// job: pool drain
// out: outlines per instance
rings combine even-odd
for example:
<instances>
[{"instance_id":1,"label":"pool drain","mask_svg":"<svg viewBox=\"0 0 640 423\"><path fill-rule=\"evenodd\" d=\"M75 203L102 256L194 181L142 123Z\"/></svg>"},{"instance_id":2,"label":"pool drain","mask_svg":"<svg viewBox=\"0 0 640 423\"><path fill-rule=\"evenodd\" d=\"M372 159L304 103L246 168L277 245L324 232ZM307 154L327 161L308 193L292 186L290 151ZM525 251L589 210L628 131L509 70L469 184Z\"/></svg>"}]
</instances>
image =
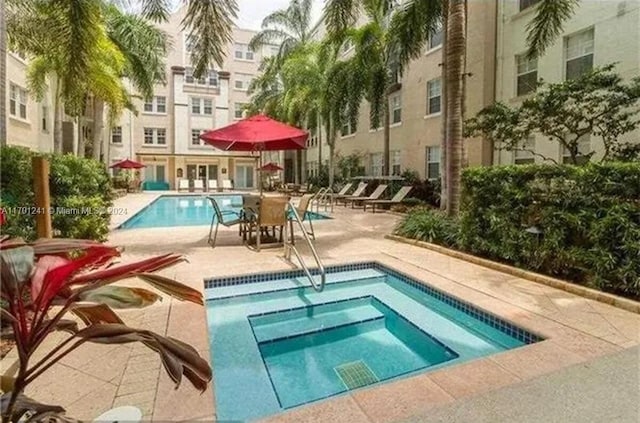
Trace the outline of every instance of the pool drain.
<instances>
[{"instance_id":1,"label":"pool drain","mask_svg":"<svg viewBox=\"0 0 640 423\"><path fill-rule=\"evenodd\" d=\"M363 360L359 360L357 361L343 364L334 368L334 369L347 389L351 390L372 384L379 381L378 377L373 372L366 364Z\"/></svg>"}]
</instances>

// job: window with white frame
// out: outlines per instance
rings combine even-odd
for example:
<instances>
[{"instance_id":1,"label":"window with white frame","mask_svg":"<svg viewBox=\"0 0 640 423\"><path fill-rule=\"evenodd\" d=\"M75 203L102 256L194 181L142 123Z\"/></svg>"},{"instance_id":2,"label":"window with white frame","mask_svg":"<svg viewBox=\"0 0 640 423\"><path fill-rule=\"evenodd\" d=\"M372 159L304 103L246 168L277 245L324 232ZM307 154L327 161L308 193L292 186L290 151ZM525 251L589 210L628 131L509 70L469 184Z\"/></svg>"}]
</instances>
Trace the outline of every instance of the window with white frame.
<instances>
[{"instance_id":1,"label":"window with white frame","mask_svg":"<svg viewBox=\"0 0 640 423\"><path fill-rule=\"evenodd\" d=\"M540 1L541 0L519 0L519 10L521 11L526 9L534 5Z\"/></svg>"},{"instance_id":2,"label":"window with white frame","mask_svg":"<svg viewBox=\"0 0 640 423\"><path fill-rule=\"evenodd\" d=\"M241 73L235 73L234 86L235 89L245 91L249 88L253 75L249 74Z\"/></svg>"},{"instance_id":3,"label":"window with white frame","mask_svg":"<svg viewBox=\"0 0 640 423\"><path fill-rule=\"evenodd\" d=\"M236 59L243 60L253 61L254 59L254 53L252 49L250 48L248 44L238 43L237 44L236 42L234 51L235 57Z\"/></svg>"},{"instance_id":4,"label":"window with white frame","mask_svg":"<svg viewBox=\"0 0 640 423\"><path fill-rule=\"evenodd\" d=\"M166 96L154 96L154 97L145 101L144 107L144 111L148 113L166 113Z\"/></svg>"},{"instance_id":5,"label":"window with white frame","mask_svg":"<svg viewBox=\"0 0 640 423\"><path fill-rule=\"evenodd\" d=\"M49 109L48 105L44 104L42 104L41 109L41 131L45 133L49 131Z\"/></svg>"},{"instance_id":6,"label":"window with white frame","mask_svg":"<svg viewBox=\"0 0 640 423\"><path fill-rule=\"evenodd\" d=\"M27 119L27 114L28 94L27 90L15 84L11 83L10 86L10 93L9 112L11 116L18 117L22 119Z\"/></svg>"},{"instance_id":7,"label":"window with white frame","mask_svg":"<svg viewBox=\"0 0 640 423\"><path fill-rule=\"evenodd\" d=\"M427 115L431 115L436 114L441 112L441 79L439 78L427 82Z\"/></svg>"},{"instance_id":8,"label":"window with white frame","mask_svg":"<svg viewBox=\"0 0 640 423\"><path fill-rule=\"evenodd\" d=\"M392 175L397 176L401 175L401 152L398 150L394 151L390 151L391 161L391 169Z\"/></svg>"},{"instance_id":9,"label":"window with white frame","mask_svg":"<svg viewBox=\"0 0 640 423\"><path fill-rule=\"evenodd\" d=\"M344 137L351 135L356 133L357 129L357 123L353 125L351 124L351 120L347 117L341 129L341 136Z\"/></svg>"},{"instance_id":10,"label":"window with white frame","mask_svg":"<svg viewBox=\"0 0 640 423\"><path fill-rule=\"evenodd\" d=\"M194 115L213 115L213 103L212 99L208 98L195 97L191 97L191 113Z\"/></svg>"},{"instance_id":11,"label":"window with white frame","mask_svg":"<svg viewBox=\"0 0 640 423\"><path fill-rule=\"evenodd\" d=\"M577 139L577 149L578 151L576 159L578 161L575 164L581 165L587 163L589 160L589 153L591 153L591 145L590 134L586 134ZM563 151L562 160L564 164L573 164L570 151L565 147L563 147Z\"/></svg>"},{"instance_id":12,"label":"window with white frame","mask_svg":"<svg viewBox=\"0 0 640 423\"><path fill-rule=\"evenodd\" d=\"M191 84L200 86L217 87L219 82L218 72L214 70L210 70L207 74L201 77L196 79L193 74L193 68L185 68L185 84Z\"/></svg>"},{"instance_id":13,"label":"window with white frame","mask_svg":"<svg viewBox=\"0 0 640 423\"><path fill-rule=\"evenodd\" d=\"M514 164L520 165L521 164L533 164L535 161L534 157L535 145L535 136L531 136L521 142L517 147L519 148L514 151Z\"/></svg>"},{"instance_id":14,"label":"window with white frame","mask_svg":"<svg viewBox=\"0 0 640 423\"><path fill-rule=\"evenodd\" d=\"M433 50L441 46L443 42L443 26L440 20L436 25L435 30L430 32L428 39L428 44L427 51Z\"/></svg>"},{"instance_id":15,"label":"window with white frame","mask_svg":"<svg viewBox=\"0 0 640 423\"><path fill-rule=\"evenodd\" d=\"M382 176L383 172L383 166L384 160L383 153L374 153L370 155L370 176Z\"/></svg>"},{"instance_id":16,"label":"window with white frame","mask_svg":"<svg viewBox=\"0 0 640 423\"><path fill-rule=\"evenodd\" d=\"M166 128L144 128L144 145L166 145Z\"/></svg>"},{"instance_id":17,"label":"window with white frame","mask_svg":"<svg viewBox=\"0 0 640 423\"><path fill-rule=\"evenodd\" d=\"M122 127L120 126L116 126L111 129L111 143L116 144L122 144Z\"/></svg>"},{"instance_id":18,"label":"window with white frame","mask_svg":"<svg viewBox=\"0 0 640 423\"><path fill-rule=\"evenodd\" d=\"M246 109L247 105L246 103L234 103L234 118L237 119L241 119L244 117L244 113Z\"/></svg>"},{"instance_id":19,"label":"window with white frame","mask_svg":"<svg viewBox=\"0 0 640 423\"><path fill-rule=\"evenodd\" d=\"M528 58L526 54L516 56L517 77L516 96L522 96L528 94L536 90L538 76L537 71L538 62L537 58Z\"/></svg>"},{"instance_id":20,"label":"window with white frame","mask_svg":"<svg viewBox=\"0 0 640 423\"><path fill-rule=\"evenodd\" d=\"M430 146L426 148L426 166L425 173L427 179L432 180L438 179L440 176L440 171L441 153L440 146Z\"/></svg>"},{"instance_id":21,"label":"window with white frame","mask_svg":"<svg viewBox=\"0 0 640 423\"><path fill-rule=\"evenodd\" d=\"M200 139L200 135L205 131L202 129L192 129L191 132L191 145L198 146L203 144L202 140Z\"/></svg>"},{"instance_id":22,"label":"window with white frame","mask_svg":"<svg viewBox=\"0 0 640 423\"><path fill-rule=\"evenodd\" d=\"M401 93L397 93L399 94L394 95L390 98L391 108L391 123L394 124L402 122L402 100Z\"/></svg>"},{"instance_id":23,"label":"window with white frame","mask_svg":"<svg viewBox=\"0 0 640 423\"><path fill-rule=\"evenodd\" d=\"M565 77L567 80L575 78L589 71L593 68L594 60L594 31L592 27L591 29L566 37L564 42L565 52Z\"/></svg>"}]
</instances>

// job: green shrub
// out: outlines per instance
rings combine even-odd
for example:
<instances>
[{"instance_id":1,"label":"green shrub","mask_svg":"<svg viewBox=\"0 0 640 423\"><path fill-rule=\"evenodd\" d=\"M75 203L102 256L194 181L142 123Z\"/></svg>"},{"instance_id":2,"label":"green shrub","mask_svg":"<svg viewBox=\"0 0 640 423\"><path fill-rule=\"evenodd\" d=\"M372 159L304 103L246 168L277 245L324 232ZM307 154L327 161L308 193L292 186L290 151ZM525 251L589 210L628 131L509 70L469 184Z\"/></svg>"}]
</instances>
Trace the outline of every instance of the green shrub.
<instances>
[{"instance_id":1,"label":"green shrub","mask_svg":"<svg viewBox=\"0 0 640 423\"><path fill-rule=\"evenodd\" d=\"M103 165L91 159L79 158L72 155L51 154L46 156L50 163L50 184L51 206L54 210L52 217L52 225L57 234L62 237L104 240L108 231L109 217L107 210L112 204L112 193L109 177ZM8 146L0 148L0 172L1 204L7 211L7 221L2 228L2 234L33 240L36 236L35 227L35 215L15 208L20 207L25 208L34 207L33 178L31 160L36 153L21 147Z\"/></svg>"},{"instance_id":2,"label":"green shrub","mask_svg":"<svg viewBox=\"0 0 640 423\"><path fill-rule=\"evenodd\" d=\"M435 210L424 208L415 208L397 225L395 232L398 235L451 247L456 246L459 233L459 226L457 221L448 217L440 212Z\"/></svg>"}]
</instances>

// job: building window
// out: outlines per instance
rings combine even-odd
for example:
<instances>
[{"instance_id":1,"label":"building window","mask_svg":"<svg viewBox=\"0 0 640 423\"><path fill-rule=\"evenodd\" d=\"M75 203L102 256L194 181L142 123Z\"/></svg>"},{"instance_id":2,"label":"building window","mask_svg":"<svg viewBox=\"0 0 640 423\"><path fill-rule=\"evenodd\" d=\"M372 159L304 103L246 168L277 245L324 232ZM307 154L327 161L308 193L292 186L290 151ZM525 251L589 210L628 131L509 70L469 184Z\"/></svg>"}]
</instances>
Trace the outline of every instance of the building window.
<instances>
[{"instance_id":1,"label":"building window","mask_svg":"<svg viewBox=\"0 0 640 423\"><path fill-rule=\"evenodd\" d=\"M193 115L213 115L213 100L209 98L191 97L191 111Z\"/></svg>"},{"instance_id":2,"label":"building window","mask_svg":"<svg viewBox=\"0 0 640 423\"><path fill-rule=\"evenodd\" d=\"M516 55L517 73L517 84L516 95L519 96L525 95L535 91L537 84L537 58L529 58L525 55Z\"/></svg>"},{"instance_id":3,"label":"building window","mask_svg":"<svg viewBox=\"0 0 640 423\"><path fill-rule=\"evenodd\" d=\"M154 96L153 98L145 101L144 107L144 111L148 113L166 113L166 96Z\"/></svg>"},{"instance_id":4,"label":"building window","mask_svg":"<svg viewBox=\"0 0 640 423\"><path fill-rule=\"evenodd\" d=\"M392 175L397 176L401 175L401 151L398 150L390 152L391 158L391 167Z\"/></svg>"},{"instance_id":5,"label":"building window","mask_svg":"<svg viewBox=\"0 0 640 423\"><path fill-rule=\"evenodd\" d=\"M234 103L234 118L237 119L241 119L244 117L244 113L247 106L247 104L243 103Z\"/></svg>"},{"instance_id":6,"label":"building window","mask_svg":"<svg viewBox=\"0 0 640 423\"><path fill-rule=\"evenodd\" d=\"M594 42L594 30L590 29L582 32L565 38L565 75L567 80L576 78L593 68Z\"/></svg>"},{"instance_id":7,"label":"building window","mask_svg":"<svg viewBox=\"0 0 640 423\"><path fill-rule=\"evenodd\" d=\"M370 162L371 176L382 176L383 172L383 166L384 160L383 153L375 153L370 155Z\"/></svg>"},{"instance_id":8,"label":"building window","mask_svg":"<svg viewBox=\"0 0 640 423\"><path fill-rule=\"evenodd\" d=\"M391 100L391 118L392 116L391 123L393 124L400 123L402 119L402 109L401 94L398 94L391 97L390 102Z\"/></svg>"},{"instance_id":9,"label":"building window","mask_svg":"<svg viewBox=\"0 0 640 423\"><path fill-rule=\"evenodd\" d=\"M192 129L191 132L191 145L197 146L202 145L202 143L200 139L200 135L204 132L204 130L198 129Z\"/></svg>"},{"instance_id":10,"label":"building window","mask_svg":"<svg viewBox=\"0 0 640 423\"><path fill-rule=\"evenodd\" d=\"M192 114L198 115L201 114L201 98L192 98L191 101L192 103L191 108Z\"/></svg>"},{"instance_id":11,"label":"building window","mask_svg":"<svg viewBox=\"0 0 640 423\"><path fill-rule=\"evenodd\" d=\"M235 75L234 88L238 90L242 90L245 91L249 88L253 75L249 74L240 73L236 73Z\"/></svg>"},{"instance_id":12,"label":"building window","mask_svg":"<svg viewBox=\"0 0 640 423\"><path fill-rule=\"evenodd\" d=\"M213 103L211 99L203 99L203 105L204 103L203 110L205 115L212 115L213 113Z\"/></svg>"},{"instance_id":13,"label":"building window","mask_svg":"<svg viewBox=\"0 0 640 423\"><path fill-rule=\"evenodd\" d=\"M48 126L49 108L47 105L42 105L41 108L41 115L42 113L41 120L41 131L44 132L48 132L49 128Z\"/></svg>"},{"instance_id":14,"label":"building window","mask_svg":"<svg viewBox=\"0 0 640 423\"><path fill-rule=\"evenodd\" d=\"M144 145L166 145L166 128L144 128Z\"/></svg>"},{"instance_id":15,"label":"building window","mask_svg":"<svg viewBox=\"0 0 640 423\"><path fill-rule=\"evenodd\" d=\"M520 165L521 164L533 164L535 161L533 152L535 151L535 136L531 136L524 140L517 150L514 151L514 164Z\"/></svg>"},{"instance_id":16,"label":"building window","mask_svg":"<svg viewBox=\"0 0 640 423\"><path fill-rule=\"evenodd\" d=\"M442 45L443 41L443 26L441 21L439 21L436 26L435 30L430 32L428 40L428 51L434 50Z\"/></svg>"},{"instance_id":17,"label":"building window","mask_svg":"<svg viewBox=\"0 0 640 423\"><path fill-rule=\"evenodd\" d=\"M540 1L541 0L519 0L519 10L521 11L526 9L534 5Z\"/></svg>"},{"instance_id":18,"label":"building window","mask_svg":"<svg viewBox=\"0 0 640 423\"><path fill-rule=\"evenodd\" d=\"M254 60L254 53L247 44L237 43L235 45L235 57L236 59L252 61Z\"/></svg>"},{"instance_id":19,"label":"building window","mask_svg":"<svg viewBox=\"0 0 640 423\"><path fill-rule=\"evenodd\" d=\"M577 163L575 164L582 165L589 161L589 154L591 151L591 146L590 135L586 134L578 139L577 144L578 148ZM563 153L562 160L564 164L573 164L571 160L571 156L569 150L565 147L563 147Z\"/></svg>"},{"instance_id":20,"label":"building window","mask_svg":"<svg viewBox=\"0 0 640 423\"><path fill-rule=\"evenodd\" d=\"M218 76L218 72L214 70L210 70L208 74L203 77L196 79L193 75L193 68L185 68L185 83L188 84L213 87L217 87L219 82Z\"/></svg>"},{"instance_id":21,"label":"building window","mask_svg":"<svg viewBox=\"0 0 640 423\"><path fill-rule=\"evenodd\" d=\"M351 121L347 118L343 125L341 129L341 136L344 137L351 135L356 133L357 129L357 125L351 125Z\"/></svg>"},{"instance_id":22,"label":"building window","mask_svg":"<svg viewBox=\"0 0 640 423\"><path fill-rule=\"evenodd\" d=\"M121 126L117 126L112 128L111 133L111 143L116 144L122 144L122 128ZM145 144L146 142L146 131L145 133Z\"/></svg>"},{"instance_id":23,"label":"building window","mask_svg":"<svg viewBox=\"0 0 640 423\"><path fill-rule=\"evenodd\" d=\"M432 146L426 148L426 170L425 172L427 179L432 180L438 179L440 176L440 168L441 154L439 146Z\"/></svg>"},{"instance_id":24,"label":"building window","mask_svg":"<svg viewBox=\"0 0 640 423\"><path fill-rule=\"evenodd\" d=\"M10 115L23 119L27 119L27 112L28 94L27 90L18 86L14 84L10 84L10 104L9 109Z\"/></svg>"},{"instance_id":25,"label":"building window","mask_svg":"<svg viewBox=\"0 0 640 423\"><path fill-rule=\"evenodd\" d=\"M441 112L441 79L435 79L427 82L427 115L437 114Z\"/></svg>"}]
</instances>

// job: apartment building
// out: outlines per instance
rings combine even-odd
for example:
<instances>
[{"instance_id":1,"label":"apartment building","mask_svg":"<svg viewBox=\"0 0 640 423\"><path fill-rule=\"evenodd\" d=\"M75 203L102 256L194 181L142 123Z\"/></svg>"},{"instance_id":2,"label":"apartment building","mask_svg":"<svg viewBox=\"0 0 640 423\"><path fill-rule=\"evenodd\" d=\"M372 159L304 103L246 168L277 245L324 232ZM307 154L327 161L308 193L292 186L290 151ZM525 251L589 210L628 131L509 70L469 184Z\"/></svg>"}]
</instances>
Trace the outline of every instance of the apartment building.
<instances>
[{"instance_id":1,"label":"apartment building","mask_svg":"<svg viewBox=\"0 0 640 423\"><path fill-rule=\"evenodd\" d=\"M392 174L398 175L407 170L417 171L422 178L437 179L440 174L442 127L442 112L444 105L442 101L442 53L443 31L438 31L431 36L421 57L412 63L393 87L389 97L391 116L390 143L390 167ZM466 91L466 115L472 115L494 101L494 75L496 0L468 2L468 37ZM369 176L381 176L383 168L383 129L370 127L369 104L365 101L360 110L360 117L357 126L344 125L335 146L336 157L359 155L361 166ZM318 136L314 133L310 139L306 155L306 175L311 176L317 174L320 163L328 163L329 149L327 144L319 145ZM492 153L490 144L482 139L469 139L465 141L468 165L487 165L491 163ZM315 31L316 37L321 38L325 31L321 22ZM347 46L345 55L350 54ZM321 138L325 141L326 137L322 134Z\"/></svg>"},{"instance_id":2,"label":"apartment building","mask_svg":"<svg viewBox=\"0 0 640 423\"><path fill-rule=\"evenodd\" d=\"M498 5L496 72L496 100L512 106L518 105L535 90L535 81L542 79L547 82L559 82L576 76L595 67L617 62L616 71L627 80L640 75L640 0L582 0L571 18L564 25L562 33L544 55L536 59L527 60L523 54L526 50L526 28L534 13L534 6L537 0L501 0ZM522 142L544 157L560 162L566 161L568 155L557 142L553 142L538 134ZM540 163L544 161L542 157L526 152L498 151L494 156L493 164ZM581 153L596 152L593 159L597 160L602 156L603 146L601 139L594 137L585 137L579 145ZM640 130L625 135L625 141L640 142Z\"/></svg>"}]
</instances>

